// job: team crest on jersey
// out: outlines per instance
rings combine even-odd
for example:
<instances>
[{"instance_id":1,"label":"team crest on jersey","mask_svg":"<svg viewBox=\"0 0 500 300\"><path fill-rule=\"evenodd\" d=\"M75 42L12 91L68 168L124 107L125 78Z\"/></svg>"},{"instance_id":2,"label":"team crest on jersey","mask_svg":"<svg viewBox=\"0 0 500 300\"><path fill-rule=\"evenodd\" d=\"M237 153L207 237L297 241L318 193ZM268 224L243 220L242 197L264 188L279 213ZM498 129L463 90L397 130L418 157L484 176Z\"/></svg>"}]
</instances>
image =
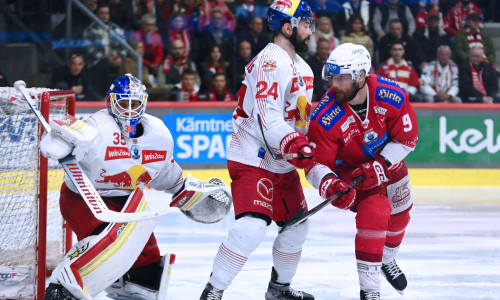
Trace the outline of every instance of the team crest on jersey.
<instances>
[{"instance_id":1,"label":"team crest on jersey","mask_svg":"<svg viewBox=\"0 0 500 300\"><path fill-rule=\"evenodd\" d=\"M370 144L377 140L378 136L378 134L374 131L369 131L364 134L364 138L363 139L364 143L369 144Z\"/></svg>"},{"instance_id":2,"label":"team crest on jersey","mask_svg":"<svg viewBox=\"0 0 500 300\"><path fill-rule=\"evenodd\" d=\"M141 150L138 145L132 145L130 149L130 153L132 158L135 159L140 159L141 155Z\"/></svg>"},{"instance_id":3,"label":"team crest on jersey","mask_svg":"<svg viewBox=\"0 0 500 300\"><path fill-rule=\"evenodd\" d=\"M304 86L304 82L302 76L299 74L301 73L298 74L299 84L300 86Z\"/></svg>"},{"instance_id":4,"label":"team crest on jersey","mask_svg":"<svg viewBox=\"0 0 500 300\"><path fill-rule=\"evenodd\" d=\"M271 72L277 69L276 61L275 60L265 60L261 68L265 72Z\"/></svg>"},{"instance_id":5,"label":"team crest on jersey","mask_svg":"<svg viewBox=\"0 0 500 300\"><path fill-rule=\"evenodd\" d=\"M376 92L375 94L376 100L390 104L395 107L399 109L400 109L404 101L404 94L399 91L395 89L391 89L386 87L380 87L380 86L376 88Z\"/></svg>"},{"instance_id":6,"label":"team crest on jersey","mask_svg":"<svg viewBox=\"0 0 500 300\"><path fill-rule=\"evenodd\" d=\"M381 115L385 115L387 111L387 109L377 106L374 106L374 109L376 113Z\"/></svg>"}]
</instances>

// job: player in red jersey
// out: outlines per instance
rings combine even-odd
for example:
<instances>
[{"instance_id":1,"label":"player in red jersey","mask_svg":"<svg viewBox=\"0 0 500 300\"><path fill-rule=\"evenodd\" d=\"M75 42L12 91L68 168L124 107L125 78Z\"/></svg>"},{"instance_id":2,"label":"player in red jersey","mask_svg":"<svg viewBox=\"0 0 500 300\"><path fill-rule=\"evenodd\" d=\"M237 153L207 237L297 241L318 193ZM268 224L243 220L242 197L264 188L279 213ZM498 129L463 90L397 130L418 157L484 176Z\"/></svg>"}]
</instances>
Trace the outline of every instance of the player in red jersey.
<instances>
[{"instance_id":1,"label":"player in red jersey","mask_svg":"<svg viewBox=\"0 0 500 300\"><path fill-rule=\"evenodd\" d=\"M343 196L331 203L340 208L349 209L357 213L356 220L357 233L355 239L355 252L360 285L360 299L380 299L380 271L394 288L401 294L407 285L406 277L394 261L410 218L409 211L412 206L412 199L408 171L403 159L415 148L418 138L418 130L416 116L405 90L392 80L372 74L368 75L371 65L371 58L366 48L360 45L346 43L336 48L330 55L323 69L323 78L329 81L331 86L312 114L310 126L307 137L316 150L315 162L306 169L306 178L318 190L323 198L330 198L338 192L344 192ZM346 185L362 174L365 179L349 191Z\"/></svg>"}]
</instances>

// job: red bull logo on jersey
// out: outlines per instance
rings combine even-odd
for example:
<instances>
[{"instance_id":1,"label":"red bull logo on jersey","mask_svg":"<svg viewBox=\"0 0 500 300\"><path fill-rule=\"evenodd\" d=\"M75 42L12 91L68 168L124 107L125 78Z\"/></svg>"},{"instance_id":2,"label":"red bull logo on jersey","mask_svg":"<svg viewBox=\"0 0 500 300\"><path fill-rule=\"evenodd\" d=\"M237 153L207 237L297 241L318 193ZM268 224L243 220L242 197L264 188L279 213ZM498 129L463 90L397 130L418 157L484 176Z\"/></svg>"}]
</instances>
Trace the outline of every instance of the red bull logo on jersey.
<instances>
[{"instance_id":1,"label":"red bull logo on jersey","mask_svg":"<svg viewBox=\"0 0 500 300\"><path fill-rule=\"evenodd\" d=\"M296 108L289 108L292 106L290 102L286 102L285 114L284 119L287 121L295 121L295 127L305 129L309 123L309 119L312 109L312 105L308 101L306 95L302 95L297 98Z\"/></svg>"},{"instance_id":2,"label":"red bull logo on jersey","mask_svg":"<svg viewBox=\"0 0 500 300\"><path fill-rule=\"evenodd\" d=\"M375 96L377 101L385 102L386 103L390 104L399 109L400 109L404 101L404 94L399 91L394 89L390 89L385 87L377 87L376 90Z\"/></svg>"},{"instance_id":3,"label":"red bull logo on jersey","mask_svg":"<svg viewBox=\"0 0 500 300\"><path fill-rule=\"evenodd\" d=\"M277 69L276 61L275 60L266 60L261 67L264 72L271 72Z\"/></svg>"},{"instance_id":4,"label":"red bull logo on jersey","mask_svg":"<svg viewBox=\"0 0 500 300\"><path fill-rule=\"evenodd\" d=\"M106 148L105 161L120 159L126 159L131 158L131 155L129 149L125 147L118 147L110 146Z\"/></svg>"},{"instance_id":5,"label":"red bull logo on jersey","mask_svg":"<svg viewBox=\"0 0 500 300\"><path fill-rule=\"evenodd\" d=\"M165 161L167 156L167 151L153 150L143 150L142 153L142 164L144 164L156 162L161 161Z\"/></svg>"},{"instance_id":6,"label":"red bull logo on jersey","mask_svg":"<svg viewBox=\"0 0 500 300\"><path fill-rule=\"evenodd\" d=\"M152 178L148 171L141 165L135 165L130 168L126 171L124 171L114 174L110 174L106 169L102 169L101 176L102 180L96 180L96 183L100 183L109 184L116 188L128 189L145 188L152 180Z\"/></svg>"}]
</instances>

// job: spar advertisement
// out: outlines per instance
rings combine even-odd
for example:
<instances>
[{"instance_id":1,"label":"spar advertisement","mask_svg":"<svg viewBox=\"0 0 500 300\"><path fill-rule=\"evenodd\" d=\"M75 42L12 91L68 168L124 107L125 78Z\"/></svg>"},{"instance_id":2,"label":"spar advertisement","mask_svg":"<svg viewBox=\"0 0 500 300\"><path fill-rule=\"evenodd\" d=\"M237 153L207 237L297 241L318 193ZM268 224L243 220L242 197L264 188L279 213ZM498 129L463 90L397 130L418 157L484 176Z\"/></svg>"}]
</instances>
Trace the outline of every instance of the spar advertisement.
<instances>
[{"instance_id":1,"label":"spar advertisement","mask_svg":"<svg viewBox=\"0 0 500 300\"><path fill-rule=\"evenodd\" d=\"M231 136L231 123L232 113L172 113L164 116L163 121L172 133L174 144L174 158L179 163L226 163L226 152Z\"/></svg>"},{"instance_id":2,"label":"spar advertisement","mask_svg":"<svg viewBox=\"0 0 500 300\"><path fill-rule=\"evenodd\" d=\"M500 167L500 111L493 110L497 115L473 115L474 111L469 111L462 114L424 115L420 114L417 109L417 116L419 127L419 140L416 149L404 160L418 167L418 163L424 163L426 166L431 165L445 167L465 167L469 166L487 168L496 168Z\"/></svg>"}]
</instances>

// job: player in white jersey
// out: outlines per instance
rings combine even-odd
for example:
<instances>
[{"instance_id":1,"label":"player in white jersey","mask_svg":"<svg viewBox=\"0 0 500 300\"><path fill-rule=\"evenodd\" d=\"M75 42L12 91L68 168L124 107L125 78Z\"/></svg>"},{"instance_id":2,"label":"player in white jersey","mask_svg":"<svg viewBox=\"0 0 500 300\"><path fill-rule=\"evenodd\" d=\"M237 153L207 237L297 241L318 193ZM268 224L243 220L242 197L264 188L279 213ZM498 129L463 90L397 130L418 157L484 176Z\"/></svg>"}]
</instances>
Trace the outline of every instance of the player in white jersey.
<instances>
[{"instance_id":1,"label":"player in white jersey","mask_svg":"<svg viewBox=\"0 0 500 300\"><path fill-rule=\"evenodd\" d=\"M270 43L246 66L245 75L242 86L237 94L238 106L233 114L232 127L232 136L227 155L236 220L229 232L228 237L220 246L214 261L213 271L200 299L221 299L223 294L241 269L250 255L258 246L265 236L267 227L273 220L281 227L296 211L307 207L299 176L295 168L303 168L312 161L313 153L310 146L304 135L308 131L314 75L310 67L296 52L305 52L310 38L314 31L315 23L310 7L302 0L274 0L268 11L268 21L270 28L274 33L274 43ZM314 299L313 295L293 289L290 285L300 260L302 246L308 231L308 223L304 222L298 226L277 236L273 245L273 266L268 289L264 297L269 300L282 299ZM292 153L298 156L290 160L274 159L266 146L264 136L272 152L286 155ZM262 122L262 133L259 127L259 116Z\"/></svg>"},{"instance_id":2,"label":"player in white jersey","mask_svg":"<svg viewBox=\"0 0 500 300\"><path fill-rule=\"evenodd\" d=\"M129 74L125 74L114 81L106 95L107 109L101 110L90 116L85 124L71 116L62 121L51 122L52 131L42 139L41 150L45 156L59 159L72 152L95 188L110 210L126 212L136 212L134 205L143 199L142 190L148 186L174 195L171 206L180 207L191 199L184 193L199 181L189 176L184 181L181 168L175 161L173 155L173 140L170 132L161 120L145 113L148 95L143 84L136 78ZM66 177L61 189L60 204L62 214L77 236L78 242L53 272L46 293L45 299L87 299L105 290L111 298L144 299L157 299L162 284L166 284L162 269L168 265L162 258L153 231L155 220L125 223L105 223L96 219L72 182ZM66 126L69 122L79 126Z\"/></svg>"}]
</instances>

